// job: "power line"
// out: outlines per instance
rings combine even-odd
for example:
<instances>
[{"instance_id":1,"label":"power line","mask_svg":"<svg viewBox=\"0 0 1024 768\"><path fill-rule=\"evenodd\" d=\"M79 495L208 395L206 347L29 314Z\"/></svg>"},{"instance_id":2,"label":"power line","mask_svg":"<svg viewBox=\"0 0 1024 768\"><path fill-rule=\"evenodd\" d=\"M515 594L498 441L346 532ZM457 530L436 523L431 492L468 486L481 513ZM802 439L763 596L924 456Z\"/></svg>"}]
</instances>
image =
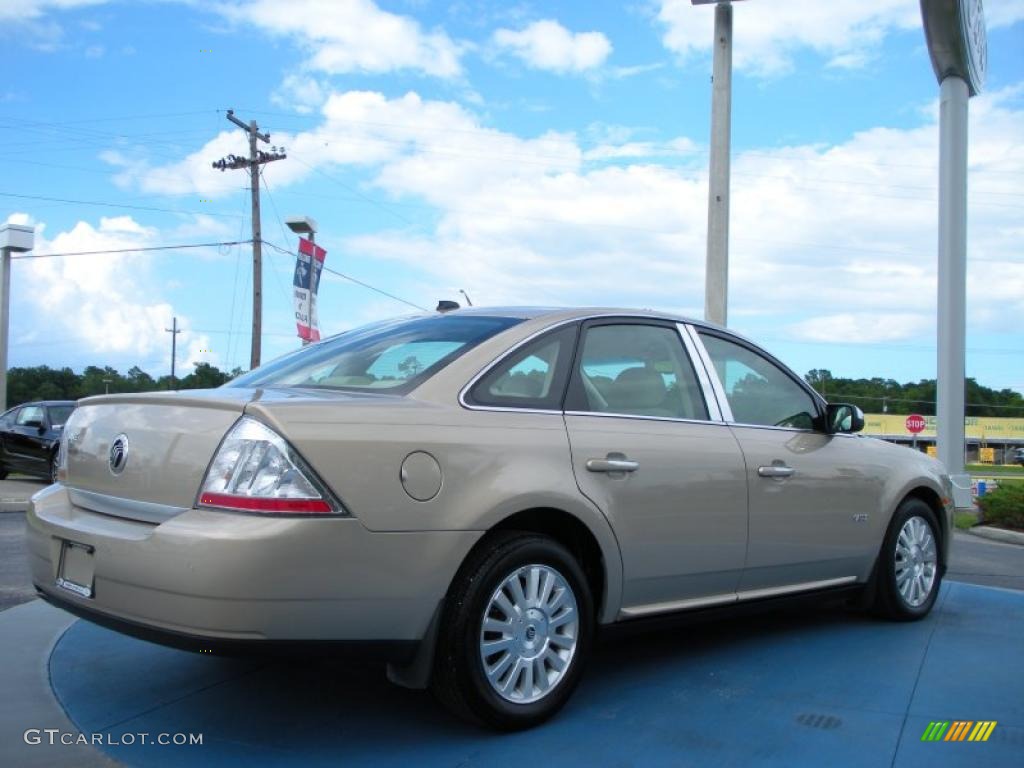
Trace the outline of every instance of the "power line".
<instances>
[{"instance_id":1,"label":"power line","mask_svg":"<svg viewBox=\"0 0 1024 768\"><path fill-rule=\"evenodd\" d=\"M232 214L184 209L175 209L153 206L143 206L102 201L94 201L75 199L68 199L37 195L33 195L5 192L0 192L0 196L13 198L72 204L106 207L159 212L213 216L218 217L237 218L237 214Z\"/></svg>"},{"instance_id":2,"label":"power line","mask_svg":"<svg viewBox=\"0 0 1024 768\"><path fill-rule=\"evenodd\" d=\"M404 299L351 276L325 266L322 266L323 270L351 282L406 305L425 312L430 312L427 308ZM264 240L264 244L280 253L295 257L299 257L297 253Z\"/></svg>"},{"instance_id":3,"label":"power line","mask_svg":"<svg viewBox=\"0 0 1024 768\"><path fill-rule=\"evenodd\" d=\"M242 245L250 243L249 239L248 240L226 241L205 243L139 247L58 253L51 253L37 254L33 252L22 256L11 256L12 260L48 258L78 256L161 251L182 249L203 248Z\"/></svg>"}]
</instances>

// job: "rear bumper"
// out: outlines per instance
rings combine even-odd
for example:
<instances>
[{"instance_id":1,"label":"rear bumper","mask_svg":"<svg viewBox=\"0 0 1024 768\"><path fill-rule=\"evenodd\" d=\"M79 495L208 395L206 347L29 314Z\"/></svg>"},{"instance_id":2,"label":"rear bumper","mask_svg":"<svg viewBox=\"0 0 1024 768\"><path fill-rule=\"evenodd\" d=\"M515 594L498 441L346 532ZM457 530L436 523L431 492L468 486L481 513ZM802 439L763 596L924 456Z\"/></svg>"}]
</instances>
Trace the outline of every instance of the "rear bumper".
<instances>
[{"instance_id":1,"label":"rear bumper","mask_svg":"<svg viewBox=\"0 0 1024 768\"><path fill-rule=\"evenodd\" d=\"M371 533L353 518L294 519L190 510L160 524L123 519L73 506L64 487L55 484L33 496L27 516L27 545L33 580L41 595L62 608L114 629L179 647L232 652L250 643L269 650L276 645L298 641L329 645L340 641L393 651L400 658L422 638L460 563L481 534L473 531ZM92 547L92 597L83 597L56 585L64 540Z\"/></svg>"}]
</instances>

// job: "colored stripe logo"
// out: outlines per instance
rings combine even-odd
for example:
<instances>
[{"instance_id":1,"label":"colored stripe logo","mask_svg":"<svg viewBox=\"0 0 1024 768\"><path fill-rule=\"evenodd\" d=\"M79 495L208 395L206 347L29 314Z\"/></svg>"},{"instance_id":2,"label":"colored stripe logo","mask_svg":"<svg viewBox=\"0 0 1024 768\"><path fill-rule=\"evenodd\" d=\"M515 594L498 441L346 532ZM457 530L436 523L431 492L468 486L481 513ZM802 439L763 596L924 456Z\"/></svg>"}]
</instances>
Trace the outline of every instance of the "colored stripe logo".
<instances>
[{"instance_id":1,"label":"colored stripe logo","mask_svg":"<svg viewBox=\"0 0 1024 768\"><path fill-rule=\"evenodd\" d=\"M995 728L997 721L933 721L927 726L920 741L975 741L980 742L988 740Z\"/></svg>"}]
</instances>

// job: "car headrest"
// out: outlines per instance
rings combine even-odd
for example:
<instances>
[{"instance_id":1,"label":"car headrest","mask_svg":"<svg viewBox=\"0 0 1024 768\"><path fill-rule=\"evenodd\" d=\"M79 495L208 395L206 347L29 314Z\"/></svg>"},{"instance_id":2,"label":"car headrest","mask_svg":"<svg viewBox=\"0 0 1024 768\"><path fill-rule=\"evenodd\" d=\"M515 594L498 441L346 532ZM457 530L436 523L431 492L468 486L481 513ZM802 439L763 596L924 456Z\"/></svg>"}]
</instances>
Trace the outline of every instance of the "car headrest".
<instances>
[{"instance_id":1,"label":"car headrest","mask_svg":"<svg viewBox=\"0 0 1024 768\"><path fill-rule=\"evenodd\" d=\"M606 398L610 406L616 407L643 408L653 408L662 404L666 396L667 392L663 377L653 369L641 367L634 367L622 371L616 378L613 386L609 388Z\"/></svg>"}]
</instances>

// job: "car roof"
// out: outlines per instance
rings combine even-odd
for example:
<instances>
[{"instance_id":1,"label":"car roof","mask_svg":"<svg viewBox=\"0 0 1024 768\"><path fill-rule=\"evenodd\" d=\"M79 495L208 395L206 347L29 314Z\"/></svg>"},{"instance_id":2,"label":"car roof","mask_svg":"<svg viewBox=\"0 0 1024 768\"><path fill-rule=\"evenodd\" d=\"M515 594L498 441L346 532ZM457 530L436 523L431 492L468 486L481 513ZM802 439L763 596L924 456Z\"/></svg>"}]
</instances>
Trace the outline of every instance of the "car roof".
<instances>
[{"instance_id":1,"label":"car roof","mask_svg":"<svg viewBox=\"0 0 1024 768\"><path fill-rule=\"evenodd\" d=\"M681 322L715 328L721 328L713 323L673 313L650 309L593 306L589 307L543 307L500 306L496 307L470 307L447 311L444 315L473 315L514 318L526 320L545 318L561 321L606 316L626 316L647 317L675 322Z\"/></svg>"}]
</instances>

